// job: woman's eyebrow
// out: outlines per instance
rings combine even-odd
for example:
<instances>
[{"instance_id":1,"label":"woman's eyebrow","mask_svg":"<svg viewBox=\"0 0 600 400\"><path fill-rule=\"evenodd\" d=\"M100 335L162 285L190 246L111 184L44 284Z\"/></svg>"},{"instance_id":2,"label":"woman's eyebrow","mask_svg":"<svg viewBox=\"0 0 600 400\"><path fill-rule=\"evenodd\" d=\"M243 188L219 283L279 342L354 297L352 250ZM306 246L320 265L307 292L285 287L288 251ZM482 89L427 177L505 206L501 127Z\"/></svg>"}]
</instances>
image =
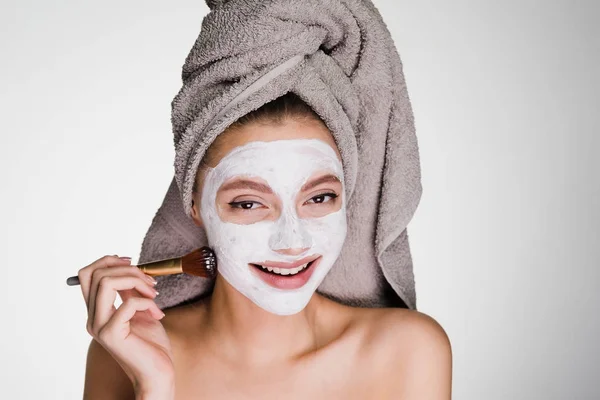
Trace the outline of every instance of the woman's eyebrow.
<instances>
[{"instance_id":1,"label":"woman's eyebrow","mask_svg":"<svg viewBox=\"0 0 600 400\"><path fill-rule=\"evenodd\" d=\"M301 191L306 191L324 183L341 183L338 177L334 175L330 174L328 174L320 177L307 183L302 187Z\"/></svg>"},{"instance_id":2,"label":"woman's eyebrow","mask_svg":"<svg viewBox=\"0 0 600 400\"><path fill-rule=\"evenodd\" d=\"M238 189L250 189L254 190L268 194L273 194L272 189L268 185L250 180L239 179L225 184L218 190L222 191Z\"/></svg>"}]
</instances>

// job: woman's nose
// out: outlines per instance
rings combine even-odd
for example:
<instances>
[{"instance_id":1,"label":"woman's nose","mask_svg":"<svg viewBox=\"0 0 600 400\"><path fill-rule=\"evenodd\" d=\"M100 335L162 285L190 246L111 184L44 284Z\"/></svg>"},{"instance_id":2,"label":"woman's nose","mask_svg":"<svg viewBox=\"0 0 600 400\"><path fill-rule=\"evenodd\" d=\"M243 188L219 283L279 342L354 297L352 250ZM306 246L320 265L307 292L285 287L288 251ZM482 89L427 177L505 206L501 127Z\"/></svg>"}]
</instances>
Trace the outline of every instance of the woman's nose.
<instances>
[{"instance_id":1,"label":"woman's nose","mask_svg":"<svg viewBox=\"0 0 600 400\"><path fill-rule=\"evenodd\" d=\"M313 245L311 236L294 215L289 215L283 214L275 224L275 230L269 239L269 245L272 250L281 254L298 255L310 249Z\"/></svg>"},{"instance_id":2,"label":"woman's nose","mask_svg":"<svg viewBox=\"0 0 600 400\"><path fill-rule=\"evenodd\" d=\"M310 247L306 247L304 248L298 248L278 249L274 251L278 253L284 255L296 256L301 254L304 253L310 249Z\"/></svg>"}]
</instances>

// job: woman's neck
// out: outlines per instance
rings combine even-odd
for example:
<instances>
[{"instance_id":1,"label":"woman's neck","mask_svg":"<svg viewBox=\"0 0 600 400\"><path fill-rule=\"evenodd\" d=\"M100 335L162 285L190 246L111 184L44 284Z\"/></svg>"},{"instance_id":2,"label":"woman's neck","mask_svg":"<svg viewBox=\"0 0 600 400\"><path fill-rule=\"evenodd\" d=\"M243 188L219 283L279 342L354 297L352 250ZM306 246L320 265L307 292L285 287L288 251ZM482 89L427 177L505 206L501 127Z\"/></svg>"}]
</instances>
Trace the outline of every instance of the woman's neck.
<instances>
[{"instance_id":1,"label":"woman's neck","mask_svg":"<svg viewBox=\"0 0 600 400\"><path fill-rule=\"evenodd\" d=\"M286 316L281 316L270 313L259 307L233 287L219 274L216 280L214 289L207 306L207 339L218 345L218 349L228 358L252 366L267 366L293 360L318 348L318 326L317 311L323 299L315 293L305 308L297 314Z\"/></svg>"}]
</instances>

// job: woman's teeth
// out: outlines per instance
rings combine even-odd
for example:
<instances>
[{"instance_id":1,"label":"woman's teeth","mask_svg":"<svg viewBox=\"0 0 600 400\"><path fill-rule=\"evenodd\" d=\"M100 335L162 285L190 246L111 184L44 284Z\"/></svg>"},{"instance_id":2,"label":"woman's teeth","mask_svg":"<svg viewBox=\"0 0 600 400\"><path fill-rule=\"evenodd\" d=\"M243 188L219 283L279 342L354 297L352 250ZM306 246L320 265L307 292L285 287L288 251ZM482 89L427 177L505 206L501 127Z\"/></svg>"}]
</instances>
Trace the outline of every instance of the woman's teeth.
<instances>
[{"instance_id":1,"label":"woman's teeth","mask_svg":"<svg viewBox=\"0 0 600 400\"><path fill-rule=\"evenodd\" d=\"M258 266L267 271L280 275L294 275L306 268L309 263L307 263L295 268L280 268L270 267L259 265Z\"/></svg>"}]
</instances>

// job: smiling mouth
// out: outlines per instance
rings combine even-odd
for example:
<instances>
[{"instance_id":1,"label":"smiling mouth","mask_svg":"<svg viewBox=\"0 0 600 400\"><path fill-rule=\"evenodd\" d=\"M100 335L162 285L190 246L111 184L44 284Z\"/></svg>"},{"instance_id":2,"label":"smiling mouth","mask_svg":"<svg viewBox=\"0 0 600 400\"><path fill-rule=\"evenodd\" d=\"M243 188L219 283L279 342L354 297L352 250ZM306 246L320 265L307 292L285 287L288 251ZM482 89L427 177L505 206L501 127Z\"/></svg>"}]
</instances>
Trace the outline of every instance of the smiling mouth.
<instances>
[{"instance_id":1,"label":"smiling mouth","mask_svg":"<svg viewBox=\"0 0 600 400\"><path fill-rule=\"evenodd\" d=\"M295 268L280 268L265 266L257 264L249 264L262 270L267 273L280 276L294 276L309 268L315 260L302 265Z\"/></svg>"}]
</instances>

